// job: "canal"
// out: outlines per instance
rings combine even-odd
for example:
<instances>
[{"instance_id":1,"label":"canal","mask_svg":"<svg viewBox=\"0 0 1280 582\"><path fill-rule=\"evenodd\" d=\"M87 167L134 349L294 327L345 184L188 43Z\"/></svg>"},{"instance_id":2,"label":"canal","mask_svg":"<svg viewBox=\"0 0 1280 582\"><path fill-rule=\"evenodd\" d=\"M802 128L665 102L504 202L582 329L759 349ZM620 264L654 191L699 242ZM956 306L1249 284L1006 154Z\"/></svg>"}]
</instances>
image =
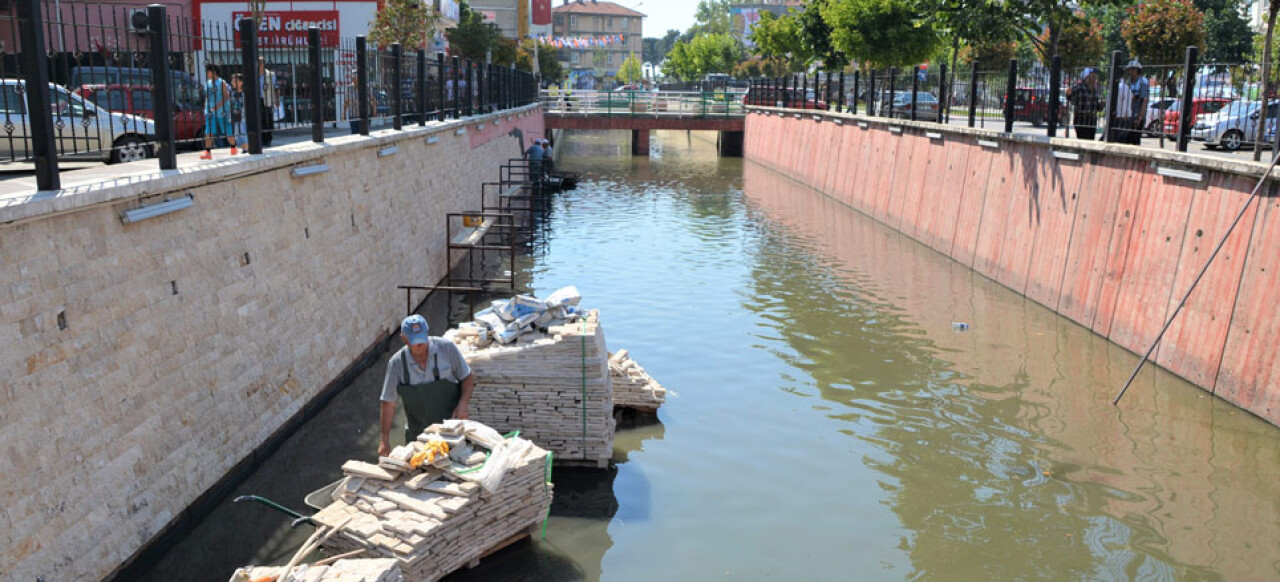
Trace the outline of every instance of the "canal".
<instances>
[{"instance_id":1,"label":"canal","mask_svg":"<svg viewBox=\"0 0 1280 582\"><path fill-rule=\"evenodd\" d=\"M518 270L528 290L541 295L567 284L581 289L586 307L601 308L610 349L625 348L674 394L655 419L639 419L618 430L612 471L556 469L556 498L544 537L504 551L450 580L886 580L919 579L1259 580L1280 578L1280 430L1158 369L1148 366L1119 409L1109 403L1137 358L1088 331L823 195L747 161L717 158L714 144L684 132L657 132L652 158L630 158L626 133L576 133L561 140L559 167L586 173L581 187L556 199L541 237ZM299 508L305 492L338 478L341 461L375 452L377 401L385 354L238 487L235 494L257 493ZM287 518L262 506L227 501L155 564L144 580L225 580L236 565L286 562L309 531L289 531ZM427 305L433 326L443 325L447 305Z\"/></svg>"}]
</instances>

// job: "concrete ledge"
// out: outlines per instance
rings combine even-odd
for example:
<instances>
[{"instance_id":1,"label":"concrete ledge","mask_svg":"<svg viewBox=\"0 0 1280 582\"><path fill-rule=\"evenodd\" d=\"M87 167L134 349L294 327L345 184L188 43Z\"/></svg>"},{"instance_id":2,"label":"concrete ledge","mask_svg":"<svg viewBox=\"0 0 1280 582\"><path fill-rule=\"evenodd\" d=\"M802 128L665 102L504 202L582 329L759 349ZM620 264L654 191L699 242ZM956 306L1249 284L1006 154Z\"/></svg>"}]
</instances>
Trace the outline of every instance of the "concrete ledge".
<instances>
[{"instance_id":1,"label":"concrete ledge","mask_svg":"<svg viewBox=\"0 0 1280 582\"><path fill-rule=\"evenodd\" d=\"M1048 145L1057 151L1091 152L1159 162L1250 177L1256 179L1264 173L1269 163L1230 159L1193 153L1175 152L1130 145L1083 141L1066 138L1053 138L1023 134L1011 134L989 129L973 128L928 122L903 120L818 110L815 115L833 119L856 120L860 127L864 124L882 129L899 127L918 132L923 135L927 132L969 137L986 141ZM769 107L747 106L748 113L768 114L772 113L785 114L794 110ZM1269 175L1270 180L1280 181L1280 166Z\"/></svg>"},{"instance_id":2,"label":"concrete ledge","mask_svg":"<svg viewBox=\"0 0 1280 582\"><path fill-rule=\"evenodd\" d=\"M518 109L459 119L430 122L424 126L407 126L401 131L389 129L374 131L368 136L349 135L327 138L324 143L302 142L273 148L261 154L166 171L156 169L157 161L153 159L102 168L119 174L106 179L97 171L78 178L74 172L63 175L64 186L62 190L25 192L0 196L0 225L17 223L38 218L67 213L135 198L144 198L197 187L237 177L247 176L315 162L327 155L369 148L393 147L402 142L456 130L477 122L509 116L514 110L523 113L537 109L541 105L531 104Z\"/></svg>"}]
</instances>

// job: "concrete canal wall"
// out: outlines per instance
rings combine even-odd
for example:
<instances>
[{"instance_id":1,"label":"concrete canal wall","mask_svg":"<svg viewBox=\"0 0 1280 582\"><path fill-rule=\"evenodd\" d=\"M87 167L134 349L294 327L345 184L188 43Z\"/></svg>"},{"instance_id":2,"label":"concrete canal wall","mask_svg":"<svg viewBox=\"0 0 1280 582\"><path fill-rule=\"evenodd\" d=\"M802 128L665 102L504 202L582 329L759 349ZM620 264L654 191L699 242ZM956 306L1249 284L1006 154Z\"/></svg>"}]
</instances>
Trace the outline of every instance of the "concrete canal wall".
<instances>
[{"instance_id":1,"label":"concrete canal wall","mask_svg":"<svg viewBox=\"0 0 1280 582\"><path fill-rule=\"evenodd\" d=\"M1003 135L996 132L817 112L801 116L756 108L747 117L745 156L816 189L892 227L1134 352L1146 351L1248 196L1265 165L1107 144ZM1280 210L1274 179L1264 186L1265 197L1248 212L1152 357L1162 367L1276 424L1280 422L1280 311L1273 306L1280 283Z\"/></svg>"},{"instance_id":2,"label":"concrete canal wall","mask_svg":"<svg viewBox=\"0 0 1280 582\"><path fill-rule=\"evenodd\" d=\"M344 136L320 145L306 143L280 147L263 156L161 176L155 171L70 190L1 201L0 205L0 263L0 481L0 578L31 581L97 580L111 574L266 441L398 325L406 306L399 284L433 285L445 275L445 213L479 209L481 182L497 180L498 166L545 130L540 109L531 109L365 137ZM191 194L194 207L130 224L122 223L121 212L151 201ZM326 164L329 171L295 178L295 167Z\"/></svg>"}]
</instances>

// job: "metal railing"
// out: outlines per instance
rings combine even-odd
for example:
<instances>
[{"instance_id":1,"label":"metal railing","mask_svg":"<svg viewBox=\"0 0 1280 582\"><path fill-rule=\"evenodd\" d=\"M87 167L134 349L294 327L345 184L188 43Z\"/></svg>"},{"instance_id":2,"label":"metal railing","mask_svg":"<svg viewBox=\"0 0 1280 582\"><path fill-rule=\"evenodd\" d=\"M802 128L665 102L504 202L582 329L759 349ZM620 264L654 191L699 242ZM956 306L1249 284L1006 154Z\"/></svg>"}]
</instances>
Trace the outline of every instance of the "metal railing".
<instances>
[{"instance_id":1,"label":"metal railing","mask_svg":"<svg viewBox=\"0 0 1280 582\"><path fill-rule=\"evenodd\" d=\"M177 149L232 148L258 154L282 132L310 130L312 141L324 141L326 131L349 124L352 132L366 134L373 125L395 128L537 103L537 80L530 72L485 65L393 45L380 48L363 37L343 38L315 27L304 31L276 32L259 38L255 19L240 17L233 22L197 21L173 5L130 6L76 1L19 0L11 4L7 27L0 24L0 37L8 36L9 51L0 51L0 161L33 163L39 190L59 189L59 161L80 159L121 162L157 157L161 169L175 169Z\"/></svg>"},{"instance_id":2,"label":"metal railing","mask_svg":"<svg viewBox=\"0 0 1280 582\"><path fill-rule=\"evenodd\" d=\"M568 91L549 89L541 91L541 100L547 113L591 115L614 117L663 117L708 118L740 117L746 114L742 99L745 93L736 91L597 91Z\"/></svg>"},{"instance_id":3,"label":"metal railing","mask_svg":"<svg viewBox=\"0 0 1280 582\"><path fill-rule=\"evenodd\" d=\"M1198 142L1208 149L1237 150L1256 147L1274 147L1277 139L1275 128L1280 112L1280 101L1273 92L1264 105L1261 93L1261 66L1224 63L1199 63L1197 50L1189 48L1182 65L1145 65L1139 73L1126 76L1125 61L1117 52L1108 63L1092 67L1062 67L1059 61L1025 70L1015 60L994 71L975 64L950 73L946 67L878 70L759 79L752 80L744 101L745 105L847 111L866 115L994 129L999 131L1121 143L1183 151ZM1127 105L1120 97L1132 97L1144 84L1148 95L1145 107L1138 107L1132 98Z\"/></svg>"}]
</instances>

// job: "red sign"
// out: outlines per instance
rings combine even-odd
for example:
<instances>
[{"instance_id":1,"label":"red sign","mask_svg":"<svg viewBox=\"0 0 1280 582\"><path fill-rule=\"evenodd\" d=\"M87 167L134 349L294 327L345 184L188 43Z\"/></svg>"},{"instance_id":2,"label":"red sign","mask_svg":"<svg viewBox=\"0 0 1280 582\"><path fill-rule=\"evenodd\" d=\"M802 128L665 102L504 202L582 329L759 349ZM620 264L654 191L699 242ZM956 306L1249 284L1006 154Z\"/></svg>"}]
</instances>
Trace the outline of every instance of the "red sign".
<instances>
[{"instance_id":1,"label":"red sign","mask_svg":"<svg viewBox=\"0 0 1280 582\"><path fill-rule=\"evenodd\" d=\"M552 16L551 0L532 0L532 24L541 26L551 24Z\"/></svg>"},{"instance_id":2,"label":"red sign","mask_svg":"<svg viewBox=\"0 0 1280 582\"><path fill-rule=\"evenodd\" d=\"M259 47L285 47L304 48L308 46L308 29L312 26L319 27L321 47L333 48L339 46L339 11L265 11L259 24L258 31ZM239 23L242 19L251 17L252 12L232 12L236 45L240 43Z\"/></svg>"}]
</instances>

